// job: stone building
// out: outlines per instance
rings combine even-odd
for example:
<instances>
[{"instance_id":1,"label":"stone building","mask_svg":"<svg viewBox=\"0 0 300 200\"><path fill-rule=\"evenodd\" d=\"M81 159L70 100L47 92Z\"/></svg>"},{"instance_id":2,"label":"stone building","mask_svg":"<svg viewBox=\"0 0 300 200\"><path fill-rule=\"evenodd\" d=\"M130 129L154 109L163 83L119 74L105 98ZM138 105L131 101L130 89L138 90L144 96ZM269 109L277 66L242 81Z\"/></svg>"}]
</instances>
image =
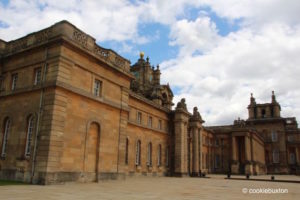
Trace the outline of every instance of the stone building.
<instances>
[{"instance_id":1,"label":"stone building","mask_svg":"<svg viewBox=\"0 0 300 200\"><path fill-rule=\"evenodd\" d=\"M251 93L250 103L248 107L248 120L243 120L239 119L234 121L233 125L224 126L206 127L213 133L216 143L220 139L221 145L225 141L230 148L225 148L228 150L226 156L226 151L220 151L224 156L220 156L223 163L221 168L219 167L211 171L218 172L224 172L258 174L266 173L273 174L291 174L300 173L300 169L299 165L300 159L299 155L300 149L300 132L295 118L282 118L280 113L281 109L280 104L276 101L276 97L273 90L271 98L271 103L258 104ZM218 144L215 150L217 152L220 148Z\"/></svg>"},{"instance_id":2,"label":"stone building","mask_svg":"<svg viewBox=\"0 0 300 200\"><path fill-rule=\"evenodd\" d=\"M274 96L271 104L257 104L252 96L249 108L249 119L235 121L234 125L218 127L202 127L204 122L196 107L189 113L184 99L177 103L173 110L173 94L169 85L160 84L160 69L151 65L148 57L141 53L139 60L131 66L130 62L113 51L99 46L95 43L95 39L66 21L62 21L50 27L10 42L0 40L0 142L1 147L0 170L0 179L18 180L41 184L46 184L70 181L97 181L103 179L115 179L130 176L198 176L202 173L249 173L258 174L271 172L286 173L295 173L299 167L299 132L295 118L280 118L280 107Z\"/></svg>"}]
</instances>

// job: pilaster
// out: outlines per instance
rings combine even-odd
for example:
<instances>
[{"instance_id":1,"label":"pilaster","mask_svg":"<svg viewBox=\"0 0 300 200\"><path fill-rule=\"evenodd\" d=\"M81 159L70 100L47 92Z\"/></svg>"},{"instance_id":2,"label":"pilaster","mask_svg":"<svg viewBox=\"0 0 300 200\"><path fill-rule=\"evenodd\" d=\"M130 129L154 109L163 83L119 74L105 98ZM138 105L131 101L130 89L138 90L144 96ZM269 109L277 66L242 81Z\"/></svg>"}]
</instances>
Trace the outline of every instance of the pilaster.
<instances>
[{"instance_id":1,"label":"pilaster","mask_svg":"<svg viewBox=\"0 0 300 200\"><path fill-rule=\"evenodd\" d=\"M177 176L185 176L188 174L187 151L188 153L187 136L188 131L187 128L189 114L186 107L185 101L183 98L177 105L175 112L174 126L175 138L175 162L174 175Z\"/></svg>"}]
</instances>

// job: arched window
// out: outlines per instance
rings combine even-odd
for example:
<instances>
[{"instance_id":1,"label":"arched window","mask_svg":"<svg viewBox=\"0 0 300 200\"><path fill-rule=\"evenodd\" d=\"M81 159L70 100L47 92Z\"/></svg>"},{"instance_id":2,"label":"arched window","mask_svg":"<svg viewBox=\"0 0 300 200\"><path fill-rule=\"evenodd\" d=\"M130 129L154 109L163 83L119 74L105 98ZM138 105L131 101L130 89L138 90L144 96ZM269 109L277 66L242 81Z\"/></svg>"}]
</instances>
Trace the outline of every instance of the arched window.
<instances>
[{"instance_id":1,"label":"arched window","mask_svg":"<svg viewBox=\"0 0 300 200\"><path fill-rule=\"evenodd\" d=\"M31 148L32 140L34 125L34 118L31 114L31 116L29 116L27 123L27 129L26 140L25 153L25 157L29 157L31 153Z\"/></svg>"},{"instance_id":2,"label":"arched window","mask_svg":"<svg viewBox=\"0 0 300 200\"><path fill-rule=\"evenodd\" d=\"M147 162L147 166L152 166L152 143L150 142L148 143L148 147Z\"/></svg>"},{"instance_id":3,"label":"arched window","mask_svg":"<svg viewBox=\"0 0 300 200\"><path fill-rule=\"evenodd\" d=\"M136 165L140 165L141 163L141 142L139 139L136 144Z\"/></svg>"},{"instance_id":4,"label":"arched window","mask_svg":"<svg viewBox=\"0 0 300 200\"><path fill-rule=\"evenodd\" d=\"M128 162L128 154L129 144L129 140L130 139L126 138L126 142L125 151L125 163L127 166Z\"/></svg>"},{"instance_id":5,"label":"arched window","mask_svg":"<svg viewBox=\"0 0 300 200\"><path fill-rule=\"evenodd\" d=\"M161 144L159 144L158 147L158 151L157 164L159 166L161 166Z\"/></svg>"},{"instance_id":6,"label":"arched window","mask_svg":"<svg viewBox=\"0 0 300 200\"><path fill-rule=\"evenodd\" d=\"M8 138L8 137L10 130L10 119L8 118L7 117L4 121L3 136L2 144L1 153L1 157L4 158L6 157L6 149Z\"/></svg>"}]
</instances>

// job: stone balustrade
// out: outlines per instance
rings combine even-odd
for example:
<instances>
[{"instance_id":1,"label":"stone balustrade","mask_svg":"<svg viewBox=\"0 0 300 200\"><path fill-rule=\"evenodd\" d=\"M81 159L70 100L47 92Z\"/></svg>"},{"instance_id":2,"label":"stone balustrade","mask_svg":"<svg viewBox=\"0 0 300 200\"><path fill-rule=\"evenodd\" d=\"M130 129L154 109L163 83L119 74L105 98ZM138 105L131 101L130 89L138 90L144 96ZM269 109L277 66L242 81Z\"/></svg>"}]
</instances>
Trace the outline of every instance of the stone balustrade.
<instances>
[{"instance_id":1,"label":"stone balustrade","mask_svg":"<svg viewBox=\"0 0 300 200\"><path fill-rule=\"evenodd\" d=\"M67 21L61 21L48 28L44 29L40 31L29 34L26 36L19 39L8 42L6 42L0 39L0 53L2 57L8 56L14 53L20 52L25 50L54 40L60 38L64 39L71 42L76 45L92 54L99 59L104 62L114 67L126 72L130 72L130 61L122 57L112 50L103 48L96 44L96 40L94 38L80 30L76 27Z\"/></svg>"}]
</instances>

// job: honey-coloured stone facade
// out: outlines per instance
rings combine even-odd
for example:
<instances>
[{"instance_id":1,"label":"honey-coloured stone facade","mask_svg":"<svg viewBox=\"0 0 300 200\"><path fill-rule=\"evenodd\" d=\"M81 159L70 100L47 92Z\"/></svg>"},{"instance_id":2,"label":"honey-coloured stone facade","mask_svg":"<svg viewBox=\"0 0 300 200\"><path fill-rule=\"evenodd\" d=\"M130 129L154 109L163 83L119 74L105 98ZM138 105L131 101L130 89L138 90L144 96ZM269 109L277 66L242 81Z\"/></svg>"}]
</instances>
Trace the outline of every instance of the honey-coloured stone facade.
<instances>
[{"instance_id":1,"label":"honey-coloured stone facade","mask_svg":"<svg viewBox=\"0 0 300 200\"><path fill-rule=\"evenodd\" d=\"M209 127L202 126L204 122L196 106L191 114L183 98L173 109L173 94L169 85L160 84L160 68L151 66L150 59L142 53L136 63L130 66L130 62L113 51L98 46L93 38L66 21L61 21L50 27L10 42L0 41L0 179L16 180L38 184L47 184L71 181L86 182L122 178L130 176L200 176L206 173L246 173L253 174L276 173L299 173L299 132L295 118L280 118L280 106L273 93L271 104L257 104L252 96L248 107L249 119L245 121L239 119L229 126Z\"/></svg>"}]
</instances>

